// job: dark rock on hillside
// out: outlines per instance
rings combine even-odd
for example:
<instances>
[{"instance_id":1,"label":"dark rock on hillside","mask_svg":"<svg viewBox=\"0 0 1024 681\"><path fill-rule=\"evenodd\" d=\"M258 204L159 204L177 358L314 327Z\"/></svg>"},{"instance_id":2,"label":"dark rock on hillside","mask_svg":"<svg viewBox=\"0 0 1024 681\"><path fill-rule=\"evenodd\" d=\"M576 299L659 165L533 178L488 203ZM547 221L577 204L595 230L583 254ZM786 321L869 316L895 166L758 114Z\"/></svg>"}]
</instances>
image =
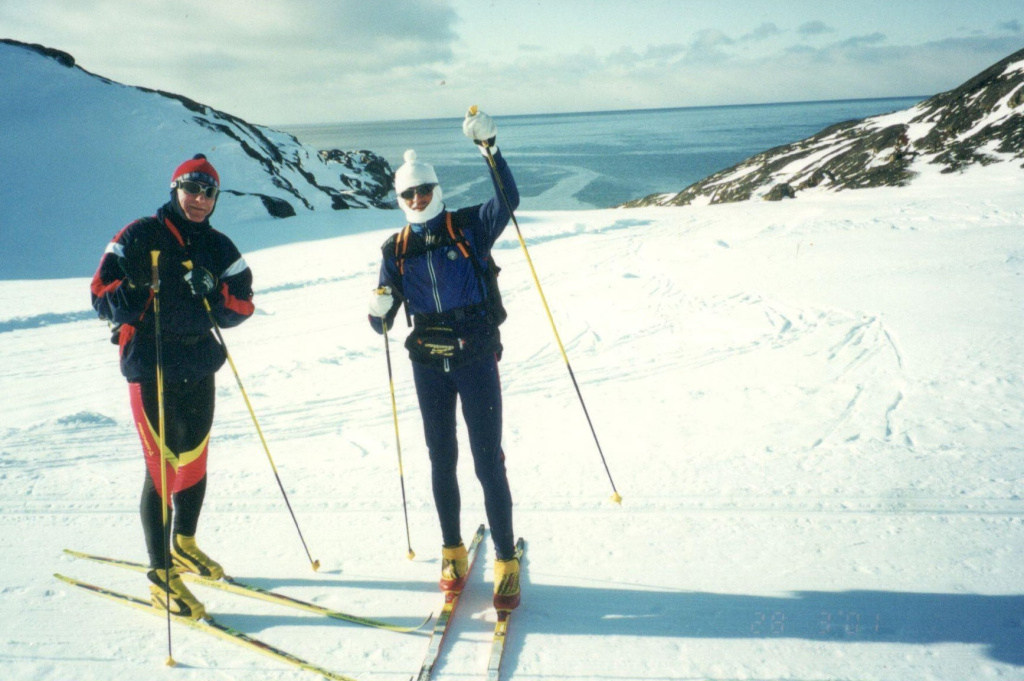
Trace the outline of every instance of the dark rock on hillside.
<instances>
[{"instance_id":1,"label":"dark rock on hillside","mask_svg":"<svg viewBox=\"0 0 1024 681\"><path fill-rule=\"evenodd\" d=\"M74 67L76 63L74 57L68 53L41 45L25 43L10 39L0 38L0 43L6 44L29 49L49 58L53 59L62 65L69 68Z\"/></svg>"},{"instance_id":2,"label":"dark rock on hillside","mask_svg":"<svg viewBox=\"0 0 1024 681\"><path fill-rule=\"evenodd\" d=\"M814 188L837 191L871 187L908 185L926 164L939 166L943 173L959 172L975 164L984 165L999 162L1020 162L1024 157L1024 50L1009 56L958 87L935 96L907 110L834 125L802 141L770 149L708 177L677 193L657 194L626 203L623 207L689 205L696 202L713 204L753 199L776 200L798 197L800 192Z\"/></svg>"},{"instance_id":3,"label":"dark rock on hillside","mask_svg":"<svg viewBox=\"0 0 1024 681\"><path fill-rule=\"evenodd\" d=\"M187 109L196 114L194 121L199 125L229 138L239 145L246 155L262 166L265 173L271 177L274 186L286 192L307 210L315 210L313 202L305 194L312 188L330 198L332 208L336 210L368 207L389 208L386 198L376 198L380 163L388 165L386 161L371 152L333 152L341 156L347 156L348 162L344 164L346 171L338 177L344 187L334 187L321 182L303 166L301 158L268 137L269 130L251 124L233 115L219 111L178 94L144 88L138 89L178 101ZM297 214L289 200L251 193L261 200L272 217L291 217ZM289 143L286 147L299 146L298 140L293 135L286 135ZM292 173L298 174L301 182L289 177ZM328 162L321 151L319 155L323 162ZM241 197L246 193L234 192ZM357 163L354 159L361 159L363 163Z\"/></svg>"},{"instance_id":4,"label":"dark rock on hillside","mask_svg":"<svg viewBox=\"0 0 1024 681\"><path fill-rule=\"evenodd\" d=\"M355 151L332 150L320 150L319 156L327 165L338 164L352 172L340 175L341 182L348 188L368 198L378 207L393 207L389 201L388 197L394 172L386 159L370 151L363 150ZM361 170L361 175L355 172Z\"/></svg>"}]
</instances>

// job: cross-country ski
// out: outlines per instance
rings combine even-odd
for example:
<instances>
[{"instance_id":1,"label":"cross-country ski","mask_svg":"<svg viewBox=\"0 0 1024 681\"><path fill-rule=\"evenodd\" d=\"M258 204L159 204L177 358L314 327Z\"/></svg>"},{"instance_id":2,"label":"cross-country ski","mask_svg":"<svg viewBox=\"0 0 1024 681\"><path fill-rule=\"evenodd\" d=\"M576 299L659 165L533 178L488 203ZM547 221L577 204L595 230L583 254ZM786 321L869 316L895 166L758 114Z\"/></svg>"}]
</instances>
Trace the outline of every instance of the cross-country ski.
<instances>
[{"instance_id":1,"label":"cross-country ski","mask_svg":"<svg viewBox=\"0 0 1024 681\"><path fill-rule=\"evenodd\" d=\"M514 611L508 610L498 610L496 614L496 621L492 638L487 670L487 681L498 681L501 677L501 665L504 655L509 626ZM525 540L521 538L516 542L516 558L522 561L525 554Z\"/></svg>"},{"instance_id":2,"label":"cross-country ski","mask_svg":"<svg viewBox=\"0 0 1024 681\"><path fill-rule=\"evenodd\" d=\"M196 620L185 617L173 617L172 621L262 654L266 655L297 668L312 672L332 681L357 681L352 678L317 666L290 653L218 622L211 615L203 619ZM151 602L125 593L109 589L59 574L53 574L58 580L99 596L160 617L165 617L165 610L154 607Z\"/></svg>"},{"instance_id":3,"label":"cross-country ski","mask_svg":"<svg viewBox=\"0 0 1024 681\"><path fill-rule=\"evenodd\" d=\"M428 681L440 657L443 644L460 600L460 592L449 591L443 593L444 599L443 606L431 632L427 650L418 672L414 681ZM484 525L480 525L467 548L468 552L468 565L470 572L475 562L478 548L483 539L485 530Z\"/></svg>"},{"instance_id":4,"label":"cross-country ski","mask_svg":"<svg viewBox=\"0 0 1024 681\"><path fill-rule=\"evenodd\" d=\"M415 631L425 626L433 616L429 615L419 625L405 626L373 619L331 609L274 591L265 589L238 579L225 575L219 580L208 579L183 571L180 576L185 580L205 587L214 588L265 601L310 612L360 625L403 633ZM64 553L74 557L124 568L139 572L148 572L149 567L137 562L95 555L65 548Z\"/></svg>"}]
</instances>

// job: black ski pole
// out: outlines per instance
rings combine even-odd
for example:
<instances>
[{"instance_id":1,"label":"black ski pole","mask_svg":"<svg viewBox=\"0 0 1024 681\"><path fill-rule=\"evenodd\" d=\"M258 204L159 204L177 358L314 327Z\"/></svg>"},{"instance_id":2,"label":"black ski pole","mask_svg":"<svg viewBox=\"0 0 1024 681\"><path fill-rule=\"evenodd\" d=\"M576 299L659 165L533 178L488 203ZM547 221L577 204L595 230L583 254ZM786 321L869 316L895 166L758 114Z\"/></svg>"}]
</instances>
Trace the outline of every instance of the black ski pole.
<instances>
[{"instance_id":1,"label":"black ski pole","mask_svg":"<svg viewBox=\"0 0 1024 681\"><path fill-rule=\"evenodd\" d=\"M153 293L153 304L156 351L156 380L157 384L160 469L163 543L165 576L164 580L165 602L167 617L167 629L168 657L165 663L168 667L176 665L172 652L171 621L171 592L169 584L171 575L170 542L170 523L168 509L168 489L166 468L168 461L165 432L165 401L163 375L161 322L160 311L160 295L159 262L160 250L151 250L151 289Z\"/></svg>"},{"instance_id":2,"label":"black ski pole","mask_svg":"<svg viewBox=\"0 0 1024 681\"><path fill-rule=\"evenodd\" d=\"M518 239L525 256L559 348L565 363L599 453L603 465L613 491L611 500L620 505L623 499L617 490L586 405L549 307L520 228L507 196L493 156L489 147L485 147L485 153L490 170L502 200L509 213L516 230ZM478 108L474 105L469 110L469 115L475 115Z\"/></svg>"},{"instance_id":3,"label":"black ski pole","mask_svg":"<svg viewBox=\"0 0 1024 681\"><path fill-rule=\"evenodd\" d=\"M408 516L401 447L399 433L397 407L396 403L388 336L388 328L386 320L381 318L384 338L389 384L398 459L398 468L400 480L405 527L407 538L407 559L414 560L415 554L411 546L411 539Z\"/></svg>"},{"instance_id":4,"label":"black ski pole","mask_svg":"<svg viewBox=\"0 0 1024 681\"><path fill-rule=\"evenodd\" d=\"M244 401L247 407L266 454L272 470L303 547L313 570L317 571L320 566L319 560L313 559L304 538L273 459L270 450L251 403L242 383L239 373L225 342L219 326L216 321L209 303L204 296L202 300L213 331L225 354L227 360L231 368ZM190 260L183 263L187 270L193 270L193 265Z\"/></svg>"}]
</instances>

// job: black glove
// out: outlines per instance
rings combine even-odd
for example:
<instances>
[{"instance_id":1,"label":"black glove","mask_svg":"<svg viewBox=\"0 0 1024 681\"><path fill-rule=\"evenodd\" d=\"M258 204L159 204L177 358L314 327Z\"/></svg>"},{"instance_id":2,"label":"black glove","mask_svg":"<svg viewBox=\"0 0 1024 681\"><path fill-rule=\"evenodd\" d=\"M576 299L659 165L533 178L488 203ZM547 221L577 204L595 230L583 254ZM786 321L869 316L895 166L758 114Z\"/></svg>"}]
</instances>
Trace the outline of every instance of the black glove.
<instances>
[{"instance_id":1,"label":"black glove","mask_svg":"<svg viewBox=\"0 0 1024 681\"><path fill-rule=\"evenodd\" d=\"M142 288L147 287L151 284L152 276L152 262L150 253L139 241L132 241L124 245L123 254L118 257L118 264L125 276L125 280L131 288Z\"/></svg>"},{"instance_id":2,"label":"black glove","mask_svg":"<svg viewBox=\"0 0 1024 681\"><path fill-rule=\"evenodd\" d=\"M202 267L196 267L187 272L184 276L185 281L194 296L204 298L216 289L217 285L217 278L209 271Z\"/></svg>"}]
</instances>

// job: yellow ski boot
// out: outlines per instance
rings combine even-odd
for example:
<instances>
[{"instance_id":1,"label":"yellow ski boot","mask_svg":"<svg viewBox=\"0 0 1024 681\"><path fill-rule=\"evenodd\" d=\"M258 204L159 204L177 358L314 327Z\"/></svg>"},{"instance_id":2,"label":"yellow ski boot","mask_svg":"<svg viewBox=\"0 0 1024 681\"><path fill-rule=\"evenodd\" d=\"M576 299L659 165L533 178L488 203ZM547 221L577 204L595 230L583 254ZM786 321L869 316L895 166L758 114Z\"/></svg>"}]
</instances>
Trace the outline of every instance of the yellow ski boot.
<instances>
[{"instance_id":1,"label":"yellow ski boot","mask_svg":"<svg viewBox=\"0 0 1024 681\"><path fill-rule=\"evenodd\" d=\"M469 568L467 548L461 543L456 547L442 547L442 573L440 581L440 587L443 592L461 593L465 585Z\"/></svg>"},{"instance_id":2,"label":"yellow ski boot","mask_svg":"<svg viewBox=\"0 0 1024 681\"><path fill-rule=\"evenodd\" d=\"M202 577L214 580L220 579L225 574L222 566L200 550L196 544L195 537L191 537L180 534L175 534L172 541L171 550L172 563L181 571L193 573Z\"/></svg>"},{"instance_id":3,"label":"yellow ski boot","mask_svg":"<svg viewBox=\"0 0 1024 681\"><path fill-rule=\"evenodd\" d=\"M194 596L183 583L176 569L172 567L170 571L162 569L153 569L147 572L147 576L150 582L151 600L155 607L165 611L168 607L168 594L170 601L170 614L197 620L206 618L205 607Z\"/></svg>"},{"instance_id":4,"label":"yellow ski boot","mask_svg":"<svg viewBox=\"0 0 1024 681\"><path fill-rule=\"evenodd\" d=\"M509 611L515 609L520 603L520 562L518 558L514 558L507 560L496 560L494 570L494 594L493 601L495 609L499 611Z\"/></svg>"}]
</instances>

